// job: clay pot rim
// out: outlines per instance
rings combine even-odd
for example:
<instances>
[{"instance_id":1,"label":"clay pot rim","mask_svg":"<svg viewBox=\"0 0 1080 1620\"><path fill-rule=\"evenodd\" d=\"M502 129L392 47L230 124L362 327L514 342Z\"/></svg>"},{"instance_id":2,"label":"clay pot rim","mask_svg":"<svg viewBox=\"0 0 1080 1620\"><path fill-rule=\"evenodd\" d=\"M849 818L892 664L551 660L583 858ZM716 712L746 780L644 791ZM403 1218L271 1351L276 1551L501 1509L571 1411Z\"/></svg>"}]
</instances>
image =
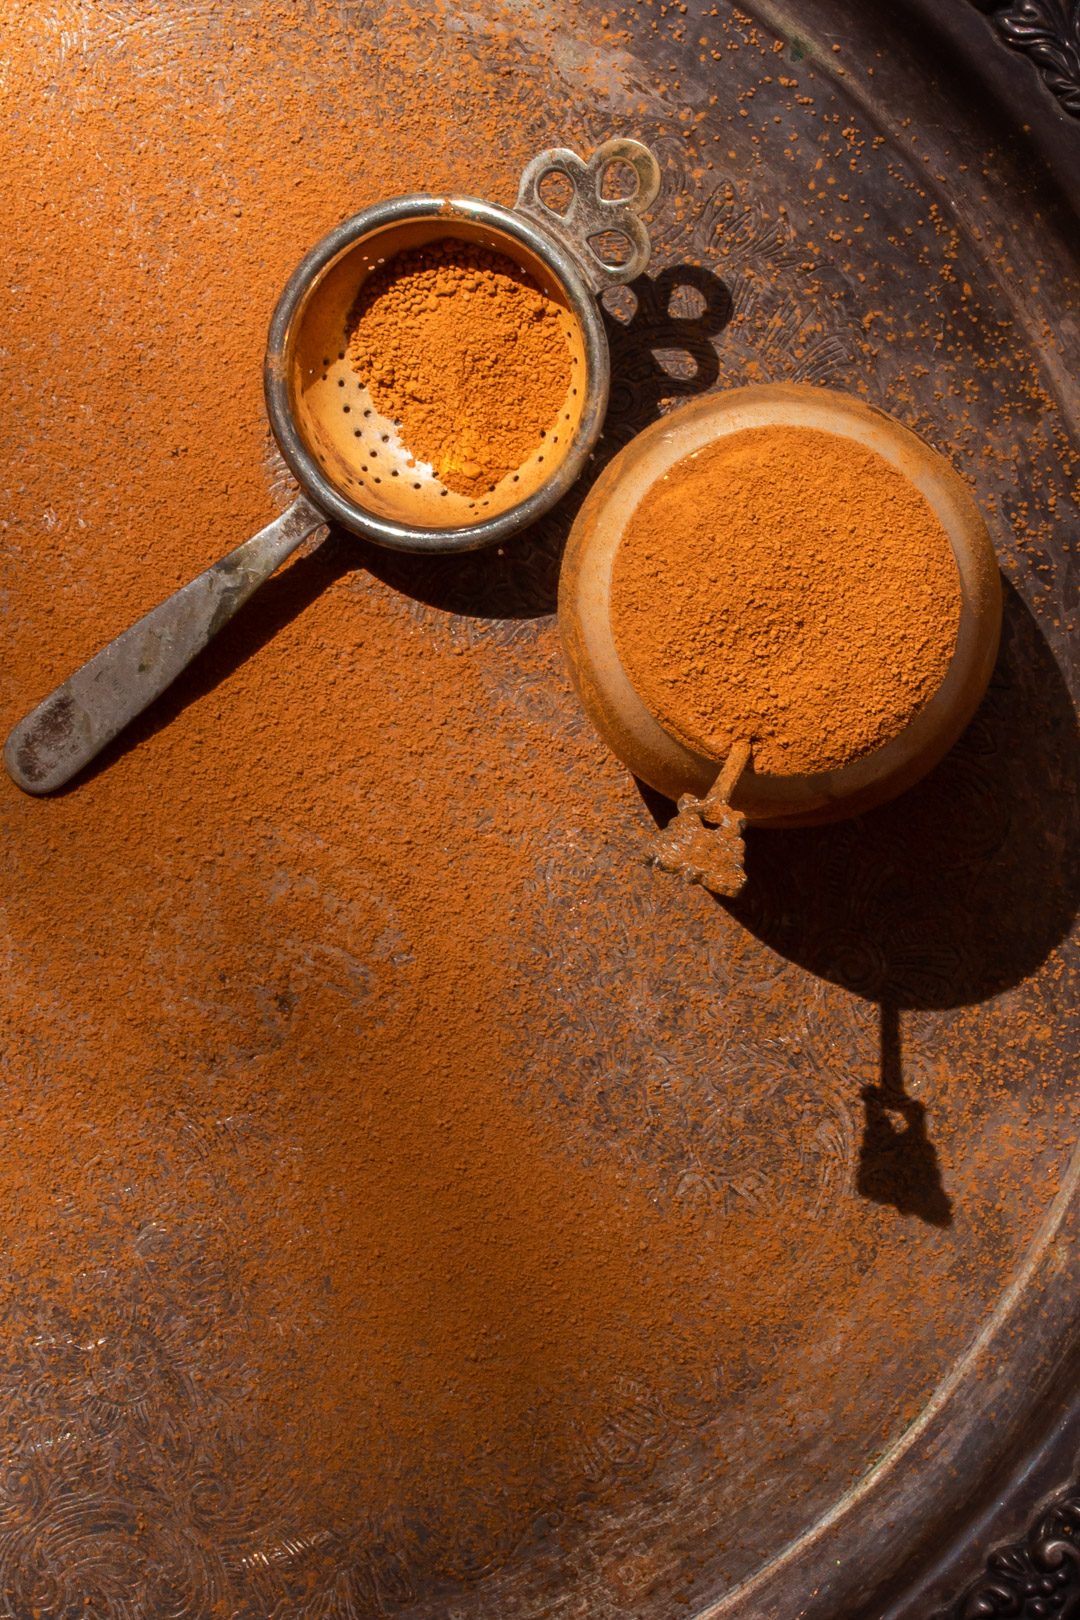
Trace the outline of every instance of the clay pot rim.
<instances>
[{"instance_id":1,"label":"clay pot rim","mask_svg":"<svg viewBox=\"0 0 1080 1620\"><path fill-rule=\"evenodd\" d=\"M934 767L959 737L985 693L996 658L1001 626L1001 583L995 554L984 520L965 482L945 457L883 411L847 393L808 385L782 383L749 386L695 400L649 426L615 457L593 487L572 528L560 577L559 618L565 652L583 705L608 745L639 778L673 800L686 792L704 796L723 763L695 749L651 714L635 690L616 651L609 615L611 567L626 523L649 488L675 463L733 433L769 425L804 426L853 438L879 453L908 477L930 502L949 536L961 576L961 622L950 666L938 690L901 733L868 754L834 771L792 776L743 775L732 802L752 822L792 825L837 819L873 807L903 791Z\"/></svg>"}]
</instances>

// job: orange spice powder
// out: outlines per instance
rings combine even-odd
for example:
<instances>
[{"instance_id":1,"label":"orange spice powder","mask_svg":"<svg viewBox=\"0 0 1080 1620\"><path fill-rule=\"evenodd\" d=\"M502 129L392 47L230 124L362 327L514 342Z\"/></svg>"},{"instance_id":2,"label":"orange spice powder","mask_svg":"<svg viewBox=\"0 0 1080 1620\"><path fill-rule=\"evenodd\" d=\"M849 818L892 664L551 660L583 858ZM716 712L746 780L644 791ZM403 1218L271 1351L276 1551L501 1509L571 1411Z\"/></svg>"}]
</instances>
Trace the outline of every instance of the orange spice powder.
<instances>
[{"instance_id":1,"label":"orange spice powder","mask_svg":"<svg viewBox=\"0 0 1080 1620\"><path fill-rule=\"evenodd\" d=\"M736 740L751 741L756 769L781 775L837 769L894 738L937 690L951 660L960 619L960 579L948 537L925 498L893 465L852 439L803 427L771 426L735 433L679 463L645 495L626 529L613 568L611 606L614 637L628 674L651 711L690 746L722 759Z\"/></svg>"},{"instance_id":2,"label":"orange spice powder","mask_svg":"<svg viewBox=\"0 0 1080 1620\"><path fill-rule=\"evenodd\" d=\"M418 460L430 463L436 476L449 488L465 496L488 492L525 462L555 421L570 389L571 358L560 305L545 294L522 268L504 255L463 242L447 239L396 255L363 283L353 314L348 354L357 373L367 382L376 409L401 425L404 441Z\"/></svg>"},{"instance_id":3,"label":"orange spice powder","mask_svg":"<svg viewBox=\"0 0 1080 1620\"><path fill-rule=\"evenodd\" d=\"M749 1573L900 1433L996 1301L1039 1223L1072 1136L1063 962L971 1012L904 1012L904 1055L957 1217L944 1231L856 1194L862 1088L878 1079L875 1009L785 958L704 896L634 866L645 812L572 700L551 620L514 618L550 602L555 520L499 557L401 559L336 534L283 569L152 713L71 792L34 802L0 778L0 1160L7 1605L13 1613L347 1615L448 1612L476 1599L499 1614L537 1612L523 1573L543 1542L559 1603L646 1617L686 1609ZM9 183L2 376L11 443L2 501L3 713L10 724L81 659L280 508L292 490L269 446L258 377L268 315L299 254L347 211L416 188L511 198L524 162L556 141L587 148L611 132L609 63L588 16L507 6L453 7L263 0L213 6L131 0L122 8L11 0L0 128ZM1038 868L988 838L1021 775L1033 681L999 684L980 730L926 788L861 829L759 837L748 907L775 863L769 913L794 932L791 886L812 894L824 956L854 937L859 970L881 984L870 916L894 917L892 974L915 989L971 967L969 934L913 936L904 897L859 885L848 913L819 875L827 863L876 874L874 848L933 851L941 825L963 824L965 863L929 865L947 894L978 892L981 930L1001 947L1034 925L1026 896L1063 893L1062 856L1077 840L1046 838ZM772 363L775 299L817 319L825 297L726 225L710 250L745 312L717 349L722 383ZM666 157L656 268L683 258L709 152L725 167L735 109L686 140L666 91L632 85L632 128ZM1006 326L985 323L980 384L1031 443L1035 375ZM673 1574L654 1554L682 1445L680 1502L705 1525L714 1562ZM940 297L919 340L943 400L959 394L964 334ZM984 487L1017 487L1009 439L977 448ZM726 96L761 65L744 40L714 84ZM885 374L911 420L928 402L912 370ZM639 6L633 25L649 42L684 19ZM1056 798L1066 803L1071 731L1057 731ZM1054 472L1044 453L1025 497L1035 509ZM636 386L639 372L624 344L615 376ZM747 1497L763 1503L757 1526L736 1515ZM946 405L932 419L958 450ZM896 186L874 192L903 220ZM585 48L567 53L568 15Z\"/></svg>"}]
</instances>

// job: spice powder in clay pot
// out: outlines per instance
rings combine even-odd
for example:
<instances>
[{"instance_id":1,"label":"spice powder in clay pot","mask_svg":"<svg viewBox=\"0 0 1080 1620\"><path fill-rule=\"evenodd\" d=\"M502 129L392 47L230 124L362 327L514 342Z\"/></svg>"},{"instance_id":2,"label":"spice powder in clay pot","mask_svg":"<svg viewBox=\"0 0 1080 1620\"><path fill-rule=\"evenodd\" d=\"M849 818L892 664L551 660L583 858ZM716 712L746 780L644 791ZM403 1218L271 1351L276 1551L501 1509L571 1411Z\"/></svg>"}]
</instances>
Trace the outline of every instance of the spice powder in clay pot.
<instances>
[{"instance_id":1,"label":"spice powder in clay pot","mask_svg":"<svg viewBox=\"0 0 1080 1620\"><path fill-rule=\"evenodd\" d=\"M660 722L691 748L722 760L740 740L752 743L755 769L761 774L794 775L836 770L897 736L940 686L954 652L961 611L960 577L947 535L925 498L894 466L853 439L803 427L767 426L734 433L677 464L648 491L630 520L614 561L611 591L612 631L631 684Z\"/></svg>"},{"instance_id":2,"label":"spice powder in clay pot","mask_svg":"<svg viewBox=\"0 0 1080 1620\"><path fill-rule=\"evenodd\" d=\"M502 254L449 237L396 255L364 281L351 315L348 354L355 371L366 383L377 411L399 425L404 442L415 460L427 463L445 487L467 497L487 493L526 462L556 422L571 387L571 355L558 304L541 290L524 269Z\"/></svg>"}]
</instances>

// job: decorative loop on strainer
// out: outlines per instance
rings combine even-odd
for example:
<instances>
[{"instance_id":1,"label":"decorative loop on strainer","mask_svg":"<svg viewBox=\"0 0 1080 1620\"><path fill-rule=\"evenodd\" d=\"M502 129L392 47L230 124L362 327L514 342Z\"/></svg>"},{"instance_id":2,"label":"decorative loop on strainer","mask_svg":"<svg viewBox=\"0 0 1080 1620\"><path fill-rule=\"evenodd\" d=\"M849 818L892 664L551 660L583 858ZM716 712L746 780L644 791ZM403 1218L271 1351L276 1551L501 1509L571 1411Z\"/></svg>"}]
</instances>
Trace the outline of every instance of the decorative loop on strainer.
<instances>
[{"instance_id":1,"label":"decorative loop on strainer","mask_svg":"<svg viewBox=\"0 0 1080 1620\"><path fill-rule=\"evenodd\" d=\"M523 172L515 209L538 220L574 254L593 290L630 282L645 271L651 254L651 238L640 216L649 208L659 192L662 177L657 159L641 142L628 138L616 138L599 145L587 164L570 148L553 148L536 155ZM560 177L571 188L564 207L544 197L541 186L552 177ZM634 188L625 195L605 195L605 184L628 169L632 175Z\"/></svg>"}]
</instances>

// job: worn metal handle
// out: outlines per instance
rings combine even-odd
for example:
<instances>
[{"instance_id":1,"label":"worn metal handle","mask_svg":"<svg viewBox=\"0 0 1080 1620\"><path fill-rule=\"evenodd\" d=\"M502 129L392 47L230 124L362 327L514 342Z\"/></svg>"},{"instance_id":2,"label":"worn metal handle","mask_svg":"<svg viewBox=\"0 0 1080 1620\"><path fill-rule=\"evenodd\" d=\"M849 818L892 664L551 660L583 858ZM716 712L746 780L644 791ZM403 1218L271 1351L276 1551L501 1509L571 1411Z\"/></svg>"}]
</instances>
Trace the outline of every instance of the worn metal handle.
<instances>
[{"instance_id":1,"label":"worn metal handle","mask_svg":"<svg viewBox=\"0 0 1080 1620\"><path fill-rule=\"evenodd\" d=\"M111 642L17 724L4 745L4 764L14 783L31 794L46 794L64 785L131 721L161 694L255 591L326 517L302 496L277 519L187 584Z\"/></svg>"},{"instance_id":2,"label":"worn metal handle","mask_svg":"<svg viewBox=\"0 0 1080 1620\"><path fill-rule=\"evenodd\" d=\"M515 208L535 219L573 253L594 291L631 281L645 271L652 251L649 235L640 215L648 209L660 191L661 173L657 159L647 147L632 138L614 138L596 149L587 163L569 148L553 148L539 154L525 167ZM556 174L570 183L571 191L566 207L561 210L545 200L540 189L543 180ZM625 166L633 172L635 189L626 196L604 196L605 177ZM628 243L628 255L617 262L604 257L602 238L610 232Z\"/></svg>"}]
</instances>

